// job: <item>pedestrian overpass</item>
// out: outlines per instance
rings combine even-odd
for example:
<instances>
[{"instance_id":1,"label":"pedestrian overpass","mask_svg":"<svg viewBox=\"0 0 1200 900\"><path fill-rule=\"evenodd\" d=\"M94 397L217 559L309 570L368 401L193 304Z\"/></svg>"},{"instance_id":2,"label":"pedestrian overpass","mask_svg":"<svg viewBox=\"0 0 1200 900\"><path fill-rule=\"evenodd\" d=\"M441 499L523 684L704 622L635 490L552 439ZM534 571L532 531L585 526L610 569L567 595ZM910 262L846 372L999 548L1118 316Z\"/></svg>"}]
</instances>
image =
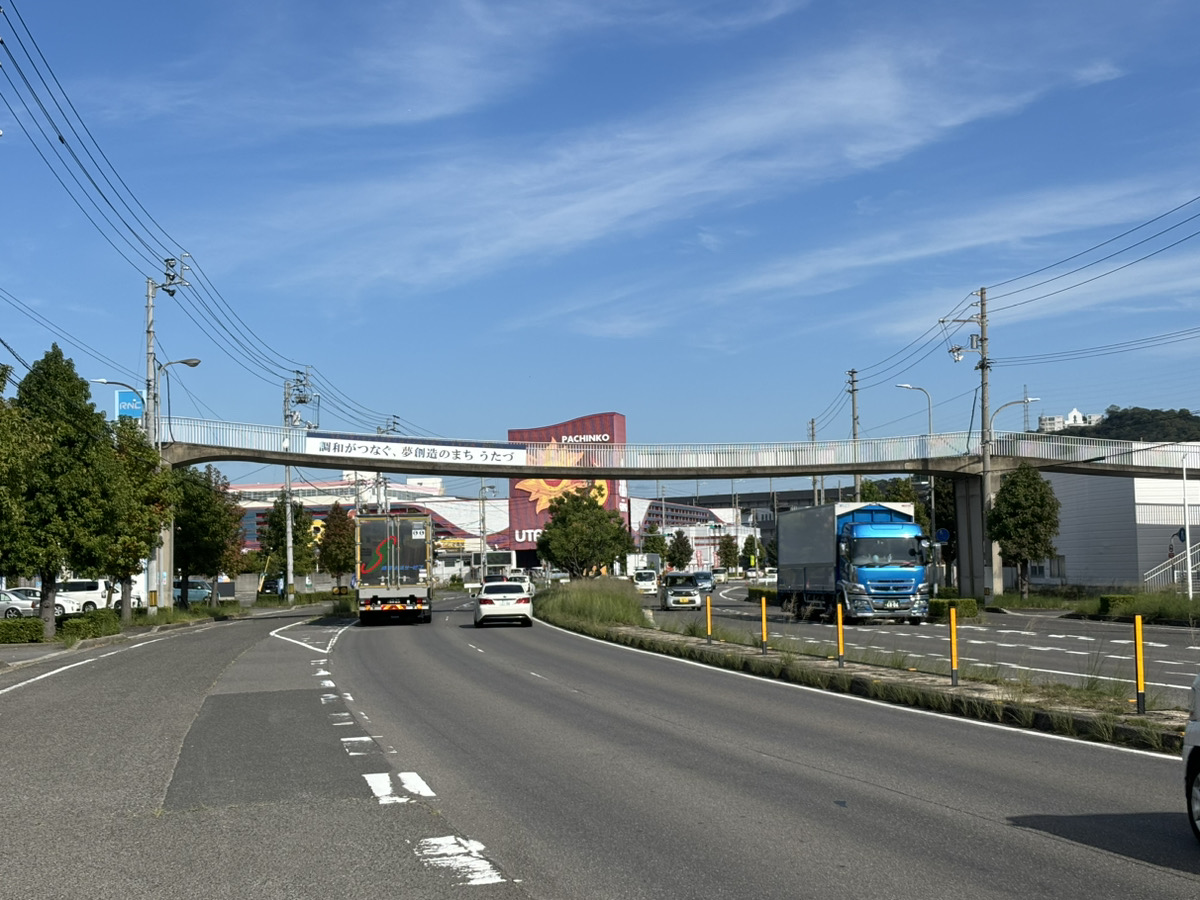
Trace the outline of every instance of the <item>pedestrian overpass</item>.
<instances>
[{"instance_id":1,"label":"pedestrian overpass","mask_svg":"<svg viewBox=\"0 0 1200 900\"><path fill-rule=\"evenodd\" d=\"M994 546L988 560L982 527L984 458L976 431L858 440L773 443L663 444L540 443L421 438L388 434L357 434L295 427L258 425L173 417L162 419L158 436L164 461L172 466L234 461L341 470L362 470L405 474L502 478L670 480L808 477L812 476L925 474L950 479L954 486L958 538L960 583L965 595L987 598L997 591L1000 567ZM1187 464L1200 465L1200 444L1126 442L1026 432L994 432L987 461L993 493L999 477L1025 463L1043 471L1122 477L1180 478Z\"/></svg>"}]
</instances>

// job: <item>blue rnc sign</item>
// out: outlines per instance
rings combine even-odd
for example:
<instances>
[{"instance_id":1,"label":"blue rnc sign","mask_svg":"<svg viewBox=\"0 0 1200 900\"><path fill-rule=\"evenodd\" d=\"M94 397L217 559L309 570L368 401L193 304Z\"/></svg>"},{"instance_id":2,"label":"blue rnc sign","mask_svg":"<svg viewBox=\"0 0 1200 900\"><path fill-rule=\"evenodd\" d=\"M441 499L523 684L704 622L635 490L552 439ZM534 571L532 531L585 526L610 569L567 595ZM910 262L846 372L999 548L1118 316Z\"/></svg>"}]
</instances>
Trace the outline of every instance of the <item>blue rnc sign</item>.
<instances>
[{"instance_id":1,"label":"blue rnc sign","mask_svg":"<svg viewBox=\"0 0 1200 900\"><path fill-rule=\"evenodd\" d=\"M116 393L116 410L118 418L122 417L141 418L143 414L143 401L139 394L133 391L119 390Z\"/></svg>"}]
</instances>

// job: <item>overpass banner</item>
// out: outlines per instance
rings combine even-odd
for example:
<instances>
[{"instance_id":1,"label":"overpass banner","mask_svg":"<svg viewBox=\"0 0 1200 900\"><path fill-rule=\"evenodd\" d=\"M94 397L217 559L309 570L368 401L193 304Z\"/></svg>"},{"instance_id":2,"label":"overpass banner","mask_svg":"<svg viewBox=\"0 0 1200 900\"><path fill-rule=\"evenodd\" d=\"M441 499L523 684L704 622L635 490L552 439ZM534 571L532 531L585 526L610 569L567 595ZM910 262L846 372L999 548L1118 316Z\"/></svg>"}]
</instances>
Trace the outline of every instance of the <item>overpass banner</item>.
<instances>
[{"instance_id":1,"label":"overpass banner","mask_svg":"<svg viewBox=\"0 0 1200 900\"><path fill-rule=\"evenodd\" d=\"M311 432L306 435L304 452L313 455L348 456L392 461L421 460L452 464L490 463L523 466L527 464L525 448L501 445L491 446L458 441L415 441L411 438L390 438L384 435L373 437Z\"/></svg>"},{"instance_id":2,"label":"overpass banner","mask_svg":"<svg viewBox=\"0 0 1200 900\"><path fill-rule=\"evenodd\" d=\"M509 536L513 550L535 549L537 539L549 518L548 505L555 498L572 491L594 487L599 488L602 505L609 510L623 510L623 502L619 494L625 483L600 479L569 479L513 478L509 484ZM558 424L534 428L508 430L508 440L515 444L538 443L552 444L539 462L552 464L555 454L566 464L586 467L590 461L589 446L626 443L626 422L624 414L607 412L580 417Z\"/></svg>"}]
</instances>

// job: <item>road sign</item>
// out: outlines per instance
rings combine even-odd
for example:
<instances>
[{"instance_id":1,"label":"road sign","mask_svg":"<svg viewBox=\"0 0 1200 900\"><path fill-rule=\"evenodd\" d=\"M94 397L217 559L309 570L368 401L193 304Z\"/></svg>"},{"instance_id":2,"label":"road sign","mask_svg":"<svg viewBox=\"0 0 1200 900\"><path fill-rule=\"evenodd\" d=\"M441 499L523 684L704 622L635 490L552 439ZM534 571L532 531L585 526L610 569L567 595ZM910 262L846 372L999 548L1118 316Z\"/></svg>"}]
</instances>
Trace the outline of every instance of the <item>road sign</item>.
<instances>
[{"instance_id":1,"label":"road sign","mask_svg":"<svg viewBox=\"0 0 1200 900\"><path fill-rule=\"evenodd\" d=\"M948 529L940 528L935 533L935 541L939 543L948 543L950 536Z\"/></svg>"}]
</instances>

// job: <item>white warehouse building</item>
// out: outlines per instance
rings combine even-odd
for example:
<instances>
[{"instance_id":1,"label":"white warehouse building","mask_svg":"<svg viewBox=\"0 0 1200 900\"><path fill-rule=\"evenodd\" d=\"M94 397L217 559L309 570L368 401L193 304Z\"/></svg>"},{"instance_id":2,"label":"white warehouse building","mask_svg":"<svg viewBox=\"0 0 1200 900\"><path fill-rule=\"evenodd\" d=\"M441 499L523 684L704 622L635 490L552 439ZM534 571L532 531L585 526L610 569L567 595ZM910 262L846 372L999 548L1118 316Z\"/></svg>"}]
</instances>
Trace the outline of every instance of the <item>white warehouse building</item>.
<instances>
[{"instance_id":1,"label":"white warehouse building","mask_svg":"<svg viewBox=\"0 0 1200 900\"><path fill-rule=\"evenodd\" d=\"M1036 584L1064 584L1117 589L1141 589L1148 573L1178 559L1179 577L1184 579L1182 561L1186 553L1179 534L1184 525L1184 483L1182 473L1180 479L1157 479L1048 473L1044 474L1061 504L1059 533L1054 542L1058 557L1031 568L1031 581ZM1192 544L1200 541L1200 471L1196 480L1186 481Z\"/></svg>"}]
</instances>

